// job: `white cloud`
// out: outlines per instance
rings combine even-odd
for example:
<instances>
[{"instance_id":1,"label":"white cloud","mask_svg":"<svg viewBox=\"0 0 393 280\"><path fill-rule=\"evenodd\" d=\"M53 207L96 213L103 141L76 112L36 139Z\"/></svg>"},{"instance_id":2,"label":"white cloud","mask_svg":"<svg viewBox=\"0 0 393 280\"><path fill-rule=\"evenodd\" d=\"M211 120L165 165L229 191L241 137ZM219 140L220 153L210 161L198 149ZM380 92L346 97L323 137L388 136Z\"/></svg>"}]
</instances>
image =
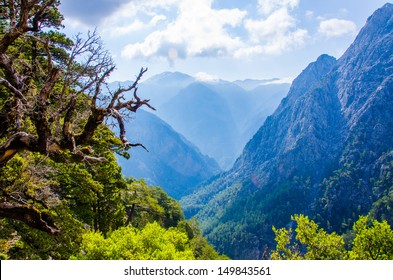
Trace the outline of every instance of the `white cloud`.
<instances>
[{"instance_id":1,"label":"white cloud","mask_svg":"<svg viewBox=\"0 0 393 280\"><path fill-rule=\"evenodd\" d=\"M267 10L272 11L266 18L258 20L245 20L245 28L249 31L250 39L253 44L244 48L239 49L236 53L236 56L249 56L257 54L279 54L295 46L301 46L309 36L308 31L297 27L297 22L294 16L291 15L289 9L297 5L298 1L286 1L267 1L266 3L272 2ZM272 9L276 9L273 12Z\"/></svg>"},{"instance_id":2,"label":"white cloud","mask_svg":"<svg viewBox=\"0 0 393 280\"><path fill-rule=\"evenodd\" d=\"M309 37L308 31L304 29L298 29L294 31L284 34L277 34L262 44L255 45L243 47L235 51L234 56L239 58L240 57L249 57L262 54L277 55L282 53L294 47L302 46Z\"/></svg>"},{"instance_id":3,"label":"white cloud","mask_svg":"<svg viewBox=\"0 0 393 280\"><path fill-rule=\"evenodd\" d=\"M142 28L155 27L151 32L146 34L141 40L136 38L122 49L121 55L126 58L147 57L145 58L158 57L165 58L172 64L176 59L191 57L214 57L218 56L247 57L262 54L279 54L294 47L301 46L309 36L307 30L298 28L296 19L291 13L299 4L299 0L259 0L257 8L260 13L258 18L253 18L245 11L238 9L224 9L212 8L213 0L149 0L143 1L134 0L110 18L118 23L107 25L112 26L110 31L118 35L129 33ZM120 25L128 16L126 10L135 10L135 5L140 5L137 10L143 12L145 21L138 21L138 14L133 15L134 21L127 20L132 23ZM161 10L166 9L172 13L166 13ZM146 17L150 17L150 21L146 23Z\"/></svg>"},{"instance_id":4,"label":"white cloud","mask_svg":"<svg viewBox=\"0 0 393 280\"><path fill-rule=\"evenodd\" d=\"M137 19L129 25L124 26L120 26L111 28L111 30L110 34L113 36L120 36L142 29L145 25L143 22Z\"/></svg>"},{"instance_id":5,"label":"white cloud","mask_svg":"<svg viewBox=\"0 0 393 280\"><path fill-rule=\"evenodd\" d=\"M308 10L305 12L305 16L308 18L312 18L314 16L314 12L310 10Z\"/></svg>"},{"instance_id":6,"label":"white cloud","mask_svg":"<svg viewBox=\"0 0 393 280\"><path fill-rule=\"evenodd\" d=\"M293 77L283 77L285 78L275 79L271 81L263 82L261 85L279 84L291 84L295 78Z\"/></svg>"},{"instance_id":7,"label":"white cloud","mask_svg":"<svg viewBox=\"0 0 393 280\"><path fill-rule=\"evenodd\" d=\"M145 1L136 0L126 2L118 9L109 16L104 19L102 26L103 33L110 35L112 37L118 37L148 28L156 27L161 22L165 22L167 19L166 15L156 12L156 10L167 10L181 0L143 0Z\"/></svg>"},{"instance_id":8,"label":"white cloud","mask_svg":"<svg viewBox=\"0 0 393 280\"><path fill-rule=\"evenodd\" d=\"M154 15L151 20L149 24L150 26L154 26L158 24L157 23L161 21L164 21L168 18L164 15Z\"/></svg>"},{"instance_id":9,"label":"white cloud","mask_svg":"<svg viewBox=\"0 0 393 280\"><path fill-rule=\"evenodd\" d=\"M246 29L250 32L251 37L252 41L259 42L265 38L279 34L285 33L291 28L295 27L295 19L291 16L290 16L288 12L285 8L282 8L269 15L266 19L262 20L247 20L245 24Z\"/></svg>"},{"instance_id":10,"label":"white cloud","mask_svg":"<svg viewBox=\"0 0 393 280\"><path fill-rule=\"evenodd\" d=\"M148 28L156 26L160 21L164 21L166 20L166 16L162 15L153 15L149 22L145 23L138 19L137 19L133 22L130 24L122 26L114 26L110 29L106 29L106 32L110 34L113 37L117 37L122 36L135 32L144 28Z\"/></svg>"},{"instance_id":11,"label":"white cloud","mask_svg":"<svg viewBox=\"0 0 393 280\"><path fill-rule=\"evenodd\" d=\"M194 76L196 80L204 82L215 82L219 81L219 78L216 76L209 74L205 72L200 72L196 73L195 76Z\"/></svg>"},{"instance_id":12,"label":"white cloud","mask_svg":"<svg viewBox=\"0 0 393 280\"><path fill-rule=\"evenodd\" d=\"M88 31L90 27L86 24L79 20L75 18L65 18L63 22L62 23L66 26L70 28L78 30L82 33L82 32L86 32Z\"/></svg>"},{"instance_id":13,"label":"white cloud","mask_svg":"<svg viewBox=\"0 0 393 280\"><path fill-rule=\"evenodd\" d=\"M355 33L357 28L355 23L352 22L352 21L333 18L333 19L324 20L320 22L320 24L318 32L323 35L327 37L337 37L342 36L347 34L351 34Z\"/></svg>"},{"instance_id":14,"label":"white cloud","mask_svg":"<svg viewBox=\"0 0 393 280\"><path fill-rule=\"evenodd\" d=\"M283 8L288 9L292 9L296 8L299 4L299 0L258 0L258 10L261 14L265 15L269 15L270 14L276 10Z\"/></svg>"},{"instance_id":15,"label":"white cloud","mask_svg":"<svg viewBox=\"0 0 393 280\"><path fill-rule=\"evenodd\" d=\"M212 0L201 0L197 1L191 0L183 0L179 2L178 13L176 20L168 24L164 29L155 31L151 33L141 42L130 44L123 49L122 54L125 57L131 58L139 56L149 57L155 55L164 56L171 60L170 54L174 57L199 56L218 56L227 54L242 45L240 38L230 35L226 28L228 26L235 27L241 24L242 20L246 16L246 12L238 9L224 9L216 10L211 8Z\"/></svg>"}]
</instances>

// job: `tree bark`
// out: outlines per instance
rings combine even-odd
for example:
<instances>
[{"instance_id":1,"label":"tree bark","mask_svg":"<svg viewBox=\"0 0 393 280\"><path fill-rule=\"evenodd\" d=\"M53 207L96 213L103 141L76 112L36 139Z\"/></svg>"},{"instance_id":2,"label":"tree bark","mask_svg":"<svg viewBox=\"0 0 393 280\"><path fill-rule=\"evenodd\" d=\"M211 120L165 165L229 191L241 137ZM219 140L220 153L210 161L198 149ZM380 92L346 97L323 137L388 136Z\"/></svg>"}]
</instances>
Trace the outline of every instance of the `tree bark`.
<instances>
[{"instance_id":1,"label":"tree bark","mask_svg":"<svg viewBox=\"0 0 393 280\"><path fill-rule=\"evenodd\" d=\"M14 205L10 203L6 202L0 202L0 217L5 218L15 219L23 222L29 226L33 228L38 229L51 234L60 234L60 229L56 227L56 225L52 222L50 220L49 216L43 213L39 212L36 208L27 206L19 205Z\"/></svg>"}]
</instances>

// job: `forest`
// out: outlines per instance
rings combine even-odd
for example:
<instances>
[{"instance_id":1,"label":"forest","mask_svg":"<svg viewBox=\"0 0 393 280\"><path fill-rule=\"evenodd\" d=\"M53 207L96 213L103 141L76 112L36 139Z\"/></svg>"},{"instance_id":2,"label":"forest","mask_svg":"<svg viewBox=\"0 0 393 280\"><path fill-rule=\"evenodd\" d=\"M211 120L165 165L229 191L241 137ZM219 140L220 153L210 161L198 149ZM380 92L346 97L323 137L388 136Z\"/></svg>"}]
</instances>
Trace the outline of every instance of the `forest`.
<instances>
[{"instance_id":1,"label":"forest","mask_svg":"<svg viewBox=\"0 0 393 280\"><path fill-rule=\"evenodd\" d=\"M58 10L60 0L1 0L0 5L0 250L0 259L117 259L153 259L157 260L174 259L196 260L229 259L225 255L219 254L203 235L197 220L185 218L179 202L170 197L158 186L149 186L145 181L123 176L116 157L132 158L133 149L147 149L143 143L131 143L126 136L125 125L140 108L155 110L148 99L141 99L138 94L138 84L148 69L142 67L137 73L133 83L127 87L109 88L107 82L116 67L98 33L94 31L69 38L61 32L63 17ZM298 226L294 229L272 227L271 234L275 236L276 248L268 248L262 258L269 259L393 259L393 233L388 223L361 216L351 230L341 235L326 232L305 215L293 215L292 220ZM270 200L260 207L269 207L276 202L273 194ZM295 197L290 197L287 203L294 203ZM243 218L252 222L254 217ZM390 182L380 182L389 186Z\"/></svg>"}]
</instances>

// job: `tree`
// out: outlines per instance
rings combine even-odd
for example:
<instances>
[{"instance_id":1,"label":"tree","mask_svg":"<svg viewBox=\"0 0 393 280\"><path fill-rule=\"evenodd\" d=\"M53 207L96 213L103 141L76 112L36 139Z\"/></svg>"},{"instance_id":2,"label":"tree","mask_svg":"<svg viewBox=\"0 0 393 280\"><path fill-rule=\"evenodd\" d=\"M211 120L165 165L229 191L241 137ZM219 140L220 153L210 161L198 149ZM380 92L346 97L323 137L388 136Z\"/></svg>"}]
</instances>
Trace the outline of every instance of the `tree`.
<instances>
[{"instance_id":1,"label":"tree","mask_svg":"<svg viewBox=\"0 0 393 280\"><path fill-rule=\"evenodd\" d=\"M271 259L306 259L313 260L328 259L332 260L347 259L374 260L389 260L393 259L393 231L386 221L379 222L366 216L360 216L358 220L353 226L354 238L349 240L348 244L344 245L344 237L340 236L333 232L329 234L322 229L313 221L306 216L302 215L294 215L291 219L297 223L295 240L293 240L292 229L281 228L281 229L272 228L276 235L275 239L277 243L276 250L271 251ZM353 248L348 250L346 248Z\"/></svg>"},{"instance_id":2,"label":"tree","mask_svg":"<svg viewBox=\"0 0 393 280\"><path fill-rule=\"evenodd\" d=\"M349 253L351 259L384 260L393 260L393 232L389 224L385 221L379 222L376 220L371 220L365 216L361 216L358 221L354 224L353 228L356 235L353 241L353 248Z\"/></svg>"},{"instance_id":3,"label":"tree","mask_svg":"<svg viewBox=\"0 0 393 280\"><path fill-rule=\"evenodd\" d=\"M105 154L116 149L122 151L135 146L144 146L138 143L131 143L126 139L124 121L128 114L136 111L143 105L153 109L148 100L142 100L137 96L138 83L147 69L142 68L131 86L110 90L106 87L106 81L115 68L113 61L96 32L89 32L84 40L80 34L71 40L59 32L63 18L57 9L61 2L54 0L2 0L0 8L1 20L0 32L0 169L3 170L17 154L28 152L37 153L56 162L81 162L92 164L106 161ZM35 207L15 199L6 192L7 185L1 185L0 217L5 217L22 221L29 225L52 234L59 233L59 229ZM93 137L103 122L112 122L119 128L118 145L114 145L108 150L94 150Z\"/></svg>"},{"instance_id":4,"label":"tree","mask_svg":"<svg viewBox=\"0 0 393 280\"><path fill-rule=\"evenodd\" d=\"M291 219L297 223L297 227L295 230L297 243L290 245L291 241L291 230L281 229L272 228L276 235L277 246L276 250L272 252L271 258L276 259L297 259L320 260L331 260L346 259L346 252L344 246L344 242L343 238L335 233L328 234L324 230L319 228L317 224L306 216L302 215L294 215Z\"/></svg>"},{"instance_id":5,"label":"tree","mask_svg":"<svg viewBox=\"0 0 393 280\"><path fill-rule=\"evenodd\" d=\"M81 259L120 260L124 259L131 260L166 260L175 259L190 260L194 259L193 251L190 248L189 241L186 234L175 228L165 229L155 222L147 225L141 230L128 227L124 227L112 232L110 236L104 238L101 233L94 233L92 232L84 234L81 248L81 252L74 257L76 259Z\"/></svg>"}]
</instances>

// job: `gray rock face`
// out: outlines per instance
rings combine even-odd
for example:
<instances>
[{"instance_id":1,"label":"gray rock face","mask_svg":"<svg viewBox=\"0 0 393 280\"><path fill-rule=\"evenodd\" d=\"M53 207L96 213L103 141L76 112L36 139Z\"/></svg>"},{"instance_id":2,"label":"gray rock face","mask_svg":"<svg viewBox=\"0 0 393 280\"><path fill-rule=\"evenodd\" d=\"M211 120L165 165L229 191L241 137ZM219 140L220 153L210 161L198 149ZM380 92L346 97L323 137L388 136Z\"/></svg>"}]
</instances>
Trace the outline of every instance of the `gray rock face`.
<instances>
[{"instance_id":1,"label":"gray rock face","mask_svg":"<svg viewBox=\"0 0 393 280\"><path fill-rule=\"evenodd\" d=\"M305 69L293 83L289 93L272 116L268 117L263 125L248 143L232 169L201 187L197 193L181 200L187 215L195 215L199 220L209 240L221 251L234 258L240 259L259 258L266 244L274 248L272 226L281 227L290 222L290 216L297 213L304 213L314 218L327 229L342 232L350 228L360 214L374 213L387 213L383 205L393 204L391 184L386 183L393 169L393 165L390 161L393 147L393 4L387 4L372 15L351 46L339 60L323 54Z\"/></svg>"}]
</instances>

